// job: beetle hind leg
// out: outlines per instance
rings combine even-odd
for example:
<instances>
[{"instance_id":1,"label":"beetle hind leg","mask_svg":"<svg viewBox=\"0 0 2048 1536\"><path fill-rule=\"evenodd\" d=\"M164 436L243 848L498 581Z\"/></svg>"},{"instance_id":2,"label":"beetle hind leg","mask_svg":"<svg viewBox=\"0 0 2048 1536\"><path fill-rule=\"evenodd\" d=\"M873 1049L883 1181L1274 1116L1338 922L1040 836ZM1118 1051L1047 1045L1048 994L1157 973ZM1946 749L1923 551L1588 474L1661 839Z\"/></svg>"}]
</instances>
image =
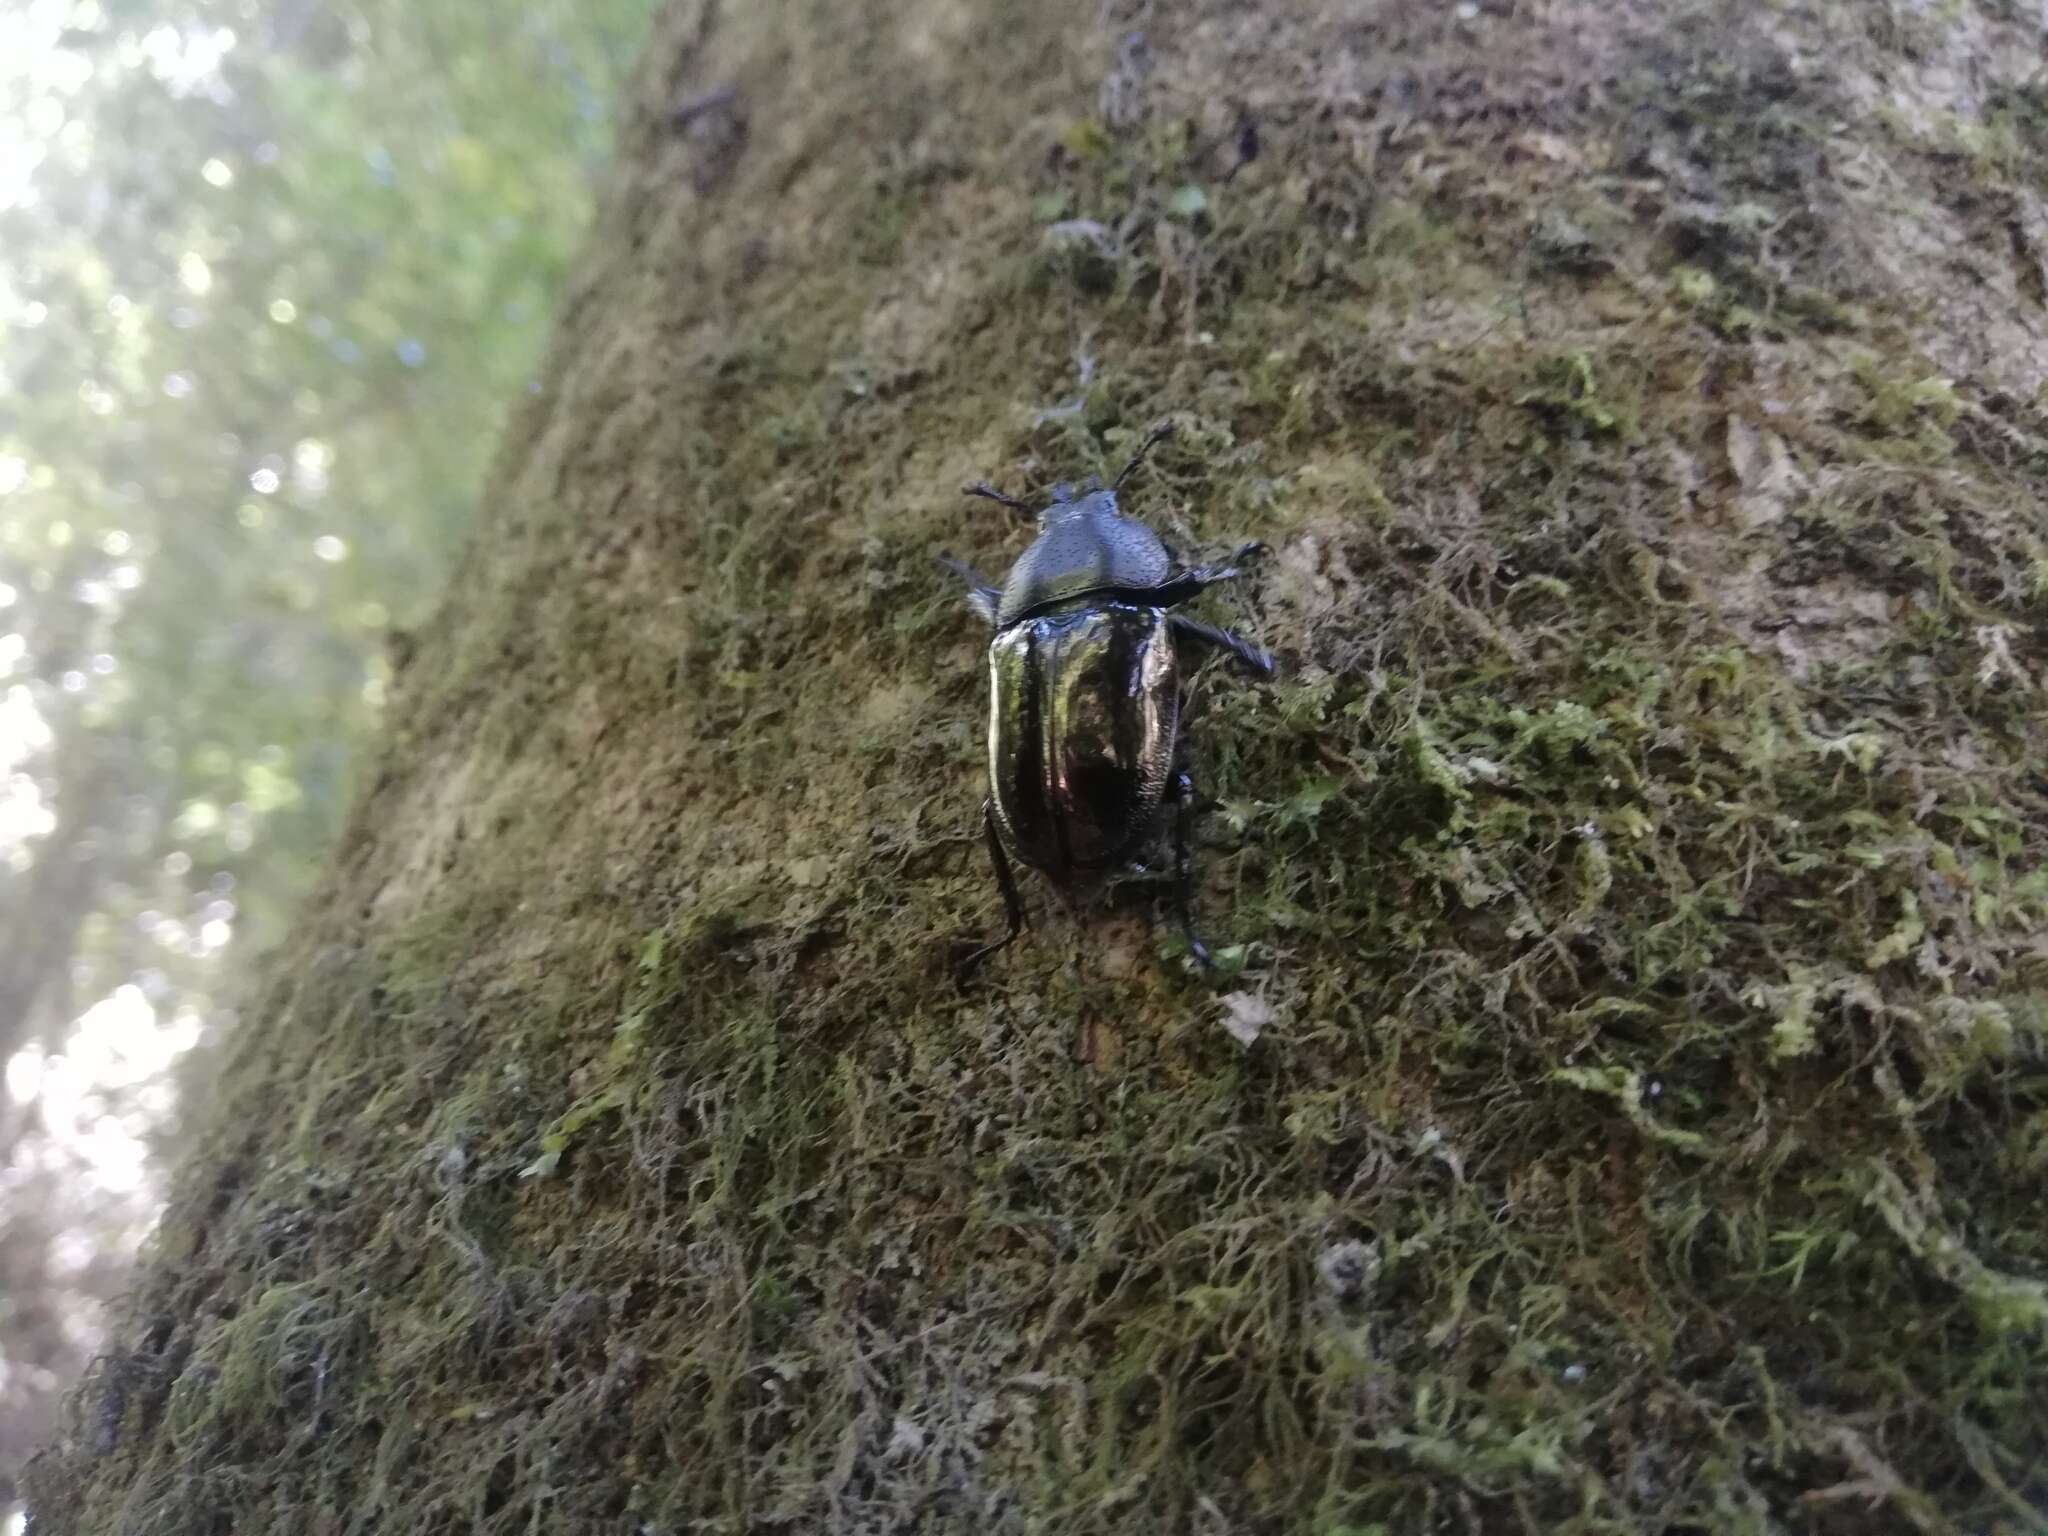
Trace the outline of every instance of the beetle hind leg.
<instances>
[{"instance_id":1,"label":"beetle hind leg","mask_svg":"<svg viewBox=\"0 0 2048 1536\"><path fill-rule=\"evenodd\" d=\"M1003 936L972 951L956 963L956 979L963 986L973 971L989 958L1013 943L1026 925L1025 910L997 830L992 801L985 800L983 808L984 834L993 870L1005 904L1007 927Z\"/></svg>"},{"instance_id":2,"label":"beetle hind leg","mask_svg":"<svg viewBox=\"0 0 2048 1536\"><path fill-rule=\"evenodd\" d=\"M1176 803L1172 838L1175 869L1175 905L1177 918L1192 956L1204 971L1213 972L1217 963L1193 926L1194 880L1191 839L1196 797L1192 776L1182 769L1176 772L1169 784L1169 792Z\"/></svg>"}]
</instances>

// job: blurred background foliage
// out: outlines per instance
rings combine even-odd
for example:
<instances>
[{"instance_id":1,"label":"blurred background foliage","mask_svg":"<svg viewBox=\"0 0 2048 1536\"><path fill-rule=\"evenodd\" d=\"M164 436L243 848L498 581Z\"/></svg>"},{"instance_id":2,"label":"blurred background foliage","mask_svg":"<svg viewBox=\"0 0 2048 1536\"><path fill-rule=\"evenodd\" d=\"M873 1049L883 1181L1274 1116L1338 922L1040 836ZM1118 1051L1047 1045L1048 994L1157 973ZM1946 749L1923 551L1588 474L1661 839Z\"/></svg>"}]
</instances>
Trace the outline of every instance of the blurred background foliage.
<instances>
[{"instance_id":1,"label":"blurred background foliage","mask_svg":"<svg viewBox=\"0 0 2048 1536\"><path fill-rule=\"evenodd\" d=\"M14 1472L96 1341L97 1314L157 1211L159 1156L175 1133L177 1063L230 1026L238 972L278 934L333 836L378 717L394 636L423 615L463 534L503 410L525 386L609 141L608 109L652 11L652 0L10 0L0 7L0 1065L0 1529L7 1529Z\"/></svg>"}]
</instances>

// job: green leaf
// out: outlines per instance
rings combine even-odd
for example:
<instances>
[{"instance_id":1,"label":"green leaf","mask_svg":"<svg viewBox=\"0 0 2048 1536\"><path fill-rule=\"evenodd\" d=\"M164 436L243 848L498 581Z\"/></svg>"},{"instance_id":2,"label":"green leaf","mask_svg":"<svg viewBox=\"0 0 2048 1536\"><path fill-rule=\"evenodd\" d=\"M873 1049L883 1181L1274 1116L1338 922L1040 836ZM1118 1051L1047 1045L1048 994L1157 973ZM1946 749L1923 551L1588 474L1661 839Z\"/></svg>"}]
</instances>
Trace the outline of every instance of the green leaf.
<instances>
[{"instance_id":1,"label":"green leaf","mask_svg":"<svg viewBox=\"0 0 2048 1536\"><path fill-rule=\"evenodd\" d=\"M666 936L665 930L656 930L648 935L641 944L638 955L638 967L643 977L658 971L663 958Z\"/></svg>"},{"instance_id":2,"label":"green leaf","mask_svg":"<svg viewBox=\"0 0 2048 1536\"><path fill-rule=\"evenodd\" d=\"M1080 118L1069 123L1060 133L1060 143L1079 159L1098 159L1107 154L1111 147L1110 138L1101 124L1093 118Z\"/></svg>"},{"instance_id":3,"label":"green leaf","mask_svg":"<svg viewBox=\"0 0 2048 1536\"><path fill-rule=\"evenodd\" d=\"M551 1177L558 1169L562 1156L569 1148L577 1134L599 1118L623 1107L628 1102L628 1090L615 1085L588 1096L562 1115L540 1138L541 1155L521 1170L521 1179Z\"/></svg>"}]
</instances>

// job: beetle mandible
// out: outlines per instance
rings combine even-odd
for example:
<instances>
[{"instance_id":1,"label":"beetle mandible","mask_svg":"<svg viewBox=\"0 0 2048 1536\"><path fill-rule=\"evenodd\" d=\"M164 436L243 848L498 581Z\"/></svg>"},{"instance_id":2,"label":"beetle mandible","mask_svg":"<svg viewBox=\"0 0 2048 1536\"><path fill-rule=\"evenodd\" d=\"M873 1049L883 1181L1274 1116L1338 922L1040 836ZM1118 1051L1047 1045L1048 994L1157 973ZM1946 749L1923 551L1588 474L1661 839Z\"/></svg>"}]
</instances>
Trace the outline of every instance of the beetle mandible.
<instances>
[{"instance_id":1,"label":"beetle mandible","mask_svg":"<svg viewBox=\"0 0 2048 1536\"><path fill-rule=\"evenodd\" d=\"M1273 658L1260 646L1173 610L1210 586L1241 575L1235 563L1264 546L1246 542L1224 565L1179 568L1155 531L1119 511L1116 491L1152 448L1174 431L1170 423L1155 427L1108 487L1092 477L1079 486L1055 485L1048 504L1035 512L1037 535L998 588L962 562L942 556L940 564L967 583L967 605L995 631L989 650L991 697L988 733L990 792L981 811L985 841L1006 909L1007 931L961 961L961 975L1014 941L1026 921L1010 863L1013 856L1067 890L1095 879L1129 857L1150 832L1163 804L1172 802L1177 911L1192 954L1206 968L1214 963L1192 924L1193 871L1188 839L1195 792L1180 752L1182 642L1224 650L1252 673L1271 676ZM1031 514L1031 506L978 481L962 491Z\"/></svg>"}]
</instances>

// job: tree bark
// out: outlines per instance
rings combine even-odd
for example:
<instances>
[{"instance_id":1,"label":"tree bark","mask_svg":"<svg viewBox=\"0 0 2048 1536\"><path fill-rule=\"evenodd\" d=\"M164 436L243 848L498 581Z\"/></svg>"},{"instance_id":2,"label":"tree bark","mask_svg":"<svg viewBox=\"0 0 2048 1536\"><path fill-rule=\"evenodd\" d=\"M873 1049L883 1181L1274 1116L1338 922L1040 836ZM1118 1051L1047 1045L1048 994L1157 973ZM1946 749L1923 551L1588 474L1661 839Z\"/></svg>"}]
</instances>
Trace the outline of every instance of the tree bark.
<instances>
[{"instance_id":1,"label":"tree bark","mask_svg":"<svg viewBox=\"0 0 2048 1536\"><path fill-rule=\"evenodd\" d=\"M2044 1140L2042 611L2048 540L2042 28L2028 6L1503 0L1284 7L797 1L774 7L676 3L657 25L601 214L539 389L513 420L463 571L399 680L382 768L242 1030L119 1337L30 1481L38 1532L2022 1530L2046 1507ZM1162 416L1181 428L1125 498L1191 560L1257 536L1273 553L1245 592L1207 601L1284 658L1270 688L1203 673L1193 728L1208 817L1200 910L1231 975L1192 975L1151 883L1128 881L1071 920L1032 887L1039 927L962 994L946 962L999 916L977 838L984 638L935 555L1003 569L1027 535L956 487L984 475L1016 495L1114 464Z\"/></svg>"}]
</instances>

